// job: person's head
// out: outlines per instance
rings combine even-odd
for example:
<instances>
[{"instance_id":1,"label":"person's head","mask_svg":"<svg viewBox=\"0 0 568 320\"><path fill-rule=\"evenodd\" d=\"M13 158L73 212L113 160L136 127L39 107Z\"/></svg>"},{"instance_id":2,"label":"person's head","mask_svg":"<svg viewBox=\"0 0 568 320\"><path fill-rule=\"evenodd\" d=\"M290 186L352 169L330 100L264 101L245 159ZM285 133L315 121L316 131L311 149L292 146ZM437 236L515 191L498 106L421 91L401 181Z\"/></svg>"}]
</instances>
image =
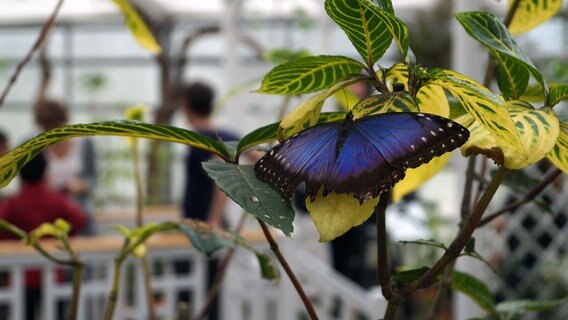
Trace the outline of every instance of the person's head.
<instances>
[{"instance_id":1,"label":"person's head","mask_svg":"<svg viewBox=\"0 0 568 320\"><path fill-rule=\"evenodd\" d=\"M190 122L195 118L209 118L213 111L213 107L214 93L212 89L209 85L199 82L193 82L183 88L181 94L181 105Z\"/></svg>"},{"instance_id":2,"label":"person's head","mask_svg":"<svg viewBox=\"0 0 568 320\"><path fill-rule=\"evenodd\" d=\"M38 182L43 180L45 175L47 164L47 160L44 153L40 152L38 154L22 167L19 174L21 179L23 183L30 182Z\"/></svg>"},{"instance_id":3,"label":"person's head","mask_svg":"<svg viewBox=\"0 0 568 320\"><path fill-rule=\"evenodd\" d=\"M0 130L0 156L2 156L6 153L7 153L9 148L9 144L8 137L4 131Z\"/></svg>"},{"instance_id":4,"label":"person's head","mask_svg":"<svg viewBox=\"0 0 568 320\"><path fill-rule=\"evenodd\" d=\"M44 131L56 128L66 124L69 120L69 112L68 107L64 103L53 100L45 99L39 102L35 107L35 121L38 126Z\"/></svg>"}]
</instances>

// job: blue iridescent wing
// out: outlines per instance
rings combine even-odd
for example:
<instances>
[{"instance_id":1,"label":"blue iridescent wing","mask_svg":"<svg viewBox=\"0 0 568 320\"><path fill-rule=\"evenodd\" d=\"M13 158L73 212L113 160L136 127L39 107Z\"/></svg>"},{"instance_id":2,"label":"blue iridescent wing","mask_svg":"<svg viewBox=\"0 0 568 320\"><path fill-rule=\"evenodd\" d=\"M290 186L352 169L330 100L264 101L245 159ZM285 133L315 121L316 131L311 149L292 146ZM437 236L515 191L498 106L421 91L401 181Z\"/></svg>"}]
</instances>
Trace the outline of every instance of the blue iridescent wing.
<instances>
[{"instance_id":1,"label":"blue iridescent wing","mask_svg":"<svg viewBox=\"0 0 568 320\"><path fill-rule=\"evenodd\" d=\"M404 177L406 168L414 168L428 162L435 156L439 156L462 145L469 138L469 131L460 125L448 119L436 115L417 113L387 113L368 117L355 121L353 128L349 133L339 154L331 178L324 183L329 189L339 192L354 192L361 198L373 197L390 188L398 181Z\"/></svg>"},{"instance_id":2,"label":"blue iridescent wing","mask_svg":"<svg viewBox=\"0 0 568 320\"><path fill-rule=\"evenodd\" d=\"M255 173L258 178L274 186L278 189L290 199L297 185L306 180L306 185L321 185L326 177L331 171L335 162L335 147L339 134L339 123L328 123L312 127L297 134L276 146L255 164Z\"/></svg>"}]
</instances>

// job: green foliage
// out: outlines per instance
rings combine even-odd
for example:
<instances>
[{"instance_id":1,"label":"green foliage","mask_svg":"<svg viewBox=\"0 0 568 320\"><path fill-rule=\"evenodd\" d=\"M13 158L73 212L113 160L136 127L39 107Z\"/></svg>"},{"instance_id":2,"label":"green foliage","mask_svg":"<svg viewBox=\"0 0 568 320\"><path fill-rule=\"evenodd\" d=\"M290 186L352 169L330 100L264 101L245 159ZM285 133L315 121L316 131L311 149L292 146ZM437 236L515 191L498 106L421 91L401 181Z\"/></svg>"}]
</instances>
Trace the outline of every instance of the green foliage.
<instances>
[{"instance_id":1,"label":"green foliage","mask_svg":"<svg viewBox=\"0 0 568 320\"><path fill-rule=\"evenodd\" d=\"M255 217L282 231L286 236L290 237L293 231L293 227L294 211L291 206L289 201L283 198L281 194L265 183L256 178L252 166L237 165L213 161L203 162L203 167L220 189L224 192L234 201Z\"/></svg>"},{"instance_id":2,"label":"green foliage","mask_svg":"<svg viewBox=\"0 0 568 320\"><path fill-rule=\"evenodd\" d=\"M473 300L484 310L491 315L497 316L497 312L495 304L493 297L493 294L486 284L481 281L473 276L462 272L454 271L452 278L452 284L453 288L460 291L465 294Z\"/></svg>"}]
</instances>

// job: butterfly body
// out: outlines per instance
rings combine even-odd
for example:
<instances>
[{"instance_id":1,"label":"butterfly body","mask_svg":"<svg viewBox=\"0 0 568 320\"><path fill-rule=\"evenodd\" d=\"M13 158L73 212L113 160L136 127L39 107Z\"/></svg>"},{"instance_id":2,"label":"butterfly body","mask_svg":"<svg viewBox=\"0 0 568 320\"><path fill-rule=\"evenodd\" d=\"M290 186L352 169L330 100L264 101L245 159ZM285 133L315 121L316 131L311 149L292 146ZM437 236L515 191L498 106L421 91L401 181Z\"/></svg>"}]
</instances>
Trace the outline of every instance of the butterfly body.
<instances>
[{"instance_id":1,"label":"butterfly body","mask_svg":"<svg viewBox=\"0 0 568 320\"><path fill-rule=\"evenodd\" d=\"M439 156L460 146L469 138L469 130L448 119L435 115L420 113L386 113L353 120L349 113L343 122L320 124L300 132L276 146L256 163L255 172L258 178L274 186L290 199L297 185L305 181L307 195L313 199L321 188L338 193L352 193L362 201L369 198L374 197L387 190L404 177L406 168L415 168L429 161L435 156Z\"/></svg>"}]
</instances>

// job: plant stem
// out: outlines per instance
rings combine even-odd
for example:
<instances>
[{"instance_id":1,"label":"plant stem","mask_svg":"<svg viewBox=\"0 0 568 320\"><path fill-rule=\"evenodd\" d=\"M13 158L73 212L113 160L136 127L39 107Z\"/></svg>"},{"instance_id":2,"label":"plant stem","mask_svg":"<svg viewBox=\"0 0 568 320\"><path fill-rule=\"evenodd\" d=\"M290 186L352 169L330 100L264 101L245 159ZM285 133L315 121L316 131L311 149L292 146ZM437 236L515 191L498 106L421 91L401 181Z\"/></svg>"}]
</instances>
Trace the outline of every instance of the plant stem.
<instances>
[{"instance_id":1,"label":"plant stem","mask_svg":"<svg viewBox=\"0 0 568 320\"><path fill-rule=\"evenodd\" d=\"M392 320L396 319L396 313L398 309L400 302L399 300L389 300L387 307L387 309L383 318L383 320Z\"/></svg>"},{"instance_id":2,"label":"plant stem","mask_svg":"<svg viewBox=\"0 0 568 320\"><path fill-rule=\"evenodd\" d=\"M388 205L391 193L389 191L381 194L380 199L375 209L376 216L377 236L377 274L380 286L381 285L382 293L389 302L396 297L391 277L391 268L388 255L388 245L386 229L386 209Z\"/></svg>"},{"instance_id":3,"label":"plant stem","mask_svg":"<svg viewBox=\"0 0 568 320\"><path fill-rule=\"evenodd\" d=\"M556 169L548 175L534 188L530 192L526 194L524 198L517 201L487 216L480 221L478 228L484 226L492 221L496 218L503 214L511 211L530 202L544 190L548 186L558 178L563 172L559 169Z\"/></svg>"},{"instance_id":4,"label":"plant stem","mask_svg":"<svg viewBox=\"0 0 568 320\"><path fill-rule=\"evenodd\" d=\"M117 257L115 260L115 265L113 278L112 287L110 292L108 296L108 300L104 316L104 320L112 320L113 316L116 306L119 294L120 284L121 271L123 259Z\"/></svg>"},{"instance_id":5,"label":"plant stem","mask_svg":"<svg viewBox=\"0 0 568 320\"><path fill-rule=\"evenodd\" d=\"M72 292L70 308L69 315L69 320L76 320L77 318L79 305L81 286L82 275L84 270L84 263L75 259L74 260L74 268L72 278Z\"/></svg>"},{"instance_id":6,"label":"plant stem","mask_svg":"<svg viewBox=\"0 0 568 320\"><path fill-rule=\"evenodd\" d=\"M461 206L461 220L463 221L469 216L471 209L471 203L473 184L475 174L476 156L471 156L468 160L468 164L466 174L466 178L464 187L464 191Z\"/></svg>"},{"instance_id":7,"label":"plant stem","mask_svg":"<svg viewBox=\"0 0 568 320\"><path fill-rule=\"evenodd\" d=\"M257 219L269 244L271 249L284 269L295 288L302 301L311 320L319 320L312 303L306 294L302 286L285 258L282 254L280 250L278 245L272 236L268 227L264 221Z\"/></svg>"},{"instance_id":8,"label":"plant stem","mask_svg":"<svg viewBox=\"0 0 568 320\"><path fill-rule=\"evenodd\" d=\"M441 318L441 314L445 307L451 305L447 300L448 294L451 294L452 284L452 278L453 272L455 265L456 260L455 260L447 266L444 270L441 283L440 283L434 307L428 320L436 320Z\"/></svg>"},{"instance_id":9,"label":"plant stem","mask_svg":"<svg viewBox=\"0 0 568 320\"><path fill-rule=\"evenodd\" d=\"M433 267L417 280L405 287L403 294L408 295L417 290L428 287L437 281L438 276L443 272L445 268L457 258L471 237L478 225L482 216L502 181L507 171L507 170L501 166L494 176L492 180L479 201L470 215L464 223L459 232L442 257L435 263Z\"/></svg>"}]
</instances>

